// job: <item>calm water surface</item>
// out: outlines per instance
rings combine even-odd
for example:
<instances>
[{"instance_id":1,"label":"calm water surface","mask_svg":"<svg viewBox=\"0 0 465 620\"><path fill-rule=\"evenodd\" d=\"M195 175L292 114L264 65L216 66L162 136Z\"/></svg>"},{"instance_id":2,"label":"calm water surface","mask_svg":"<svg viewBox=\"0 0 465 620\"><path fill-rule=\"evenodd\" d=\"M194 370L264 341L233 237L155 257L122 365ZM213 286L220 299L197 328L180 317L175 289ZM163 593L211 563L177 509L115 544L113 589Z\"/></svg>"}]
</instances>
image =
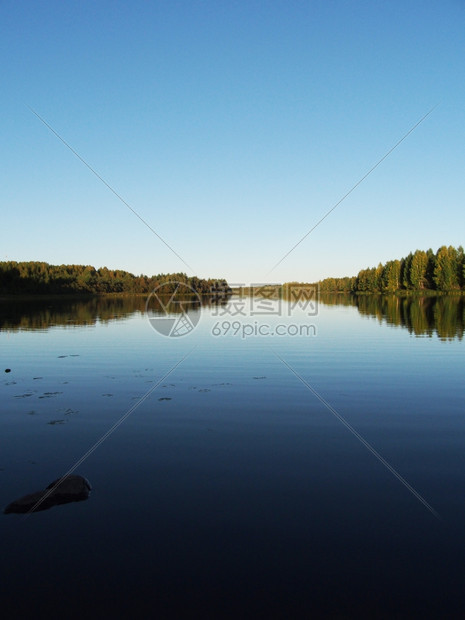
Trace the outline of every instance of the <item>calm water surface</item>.
<instances>
[{"instance_id":1,"label":"calm water surface","mask_svg":"<svg viewBox=\"0 0 465 620\"><path fill-rule=\"evenodd\" d=\"M219 307L203 307L197 328L183 338L163 338L149 325L141 299L74 301L2 302L0 317L0 498L2 506L25 494L41 489L65 472L153 386L157 388L75 471L89 479L93 488L89 499L29 515L1 515L1 569L2 609L14 614L78 617L91 612L104 616L204 617L454 617L465 611L465 408L463 321L464 309L462 300L349 299L337 297L320 304L318 316L305 315L260 317L221 315ZM439 515L440 520L375 457L279 358L288 364L384 458ZM278 324L315 325L309 336L242 336L242 326L267 323L271 332ZM213 337L212 327L239 321L237 332Z\"/></svg>"}]
</instances>

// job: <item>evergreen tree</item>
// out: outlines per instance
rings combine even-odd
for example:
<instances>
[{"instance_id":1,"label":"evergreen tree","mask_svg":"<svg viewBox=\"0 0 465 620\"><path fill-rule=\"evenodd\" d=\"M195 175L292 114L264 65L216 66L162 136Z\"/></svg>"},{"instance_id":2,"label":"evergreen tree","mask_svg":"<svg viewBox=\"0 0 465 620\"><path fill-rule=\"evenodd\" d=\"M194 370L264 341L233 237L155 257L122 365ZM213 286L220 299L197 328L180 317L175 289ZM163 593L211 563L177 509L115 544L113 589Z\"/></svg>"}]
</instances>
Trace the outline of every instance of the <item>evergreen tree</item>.
<instances>
[{"instance_id":1,"label":"evergreen tree","mask_svg":"<svg viewBox=\"0 0 465 620\"><path fill-rule=\"evenodd\" d=\"M410 278L411 264L413 256L410 252L406 258L402 259L402 265L401 280L402 286L406 289L411 288L411 282Z\"/></svg>"},{"instance_id":2,"label":"evergreen tree","mask_svg":"<svg viewBox=\"0 0 465 620\"><path fill-rule=\"evenodd\" d=\"M400 289L400 276L401 264L399 260L395 260L393 261L388 261L385 266L383 270L382 283L382 291L392 293Z\"/></svg>"},{"instance_id":3,"label":"evergreen tree","mask_svg":"<svg viewBox=\"0 0 465 620\"><path fill-rule=\"evenodd\" d=\"M427 285L429 289L435 289L436 285L434 279L434 272L436 264L436 256L431 248L426 251L428 260L426 272L426 277Z\"/></svg>"},{"instance_id":4,"label":"evergreen tree","mask_svg":"<svg viewBox=\"0 0 465 620\"><path fill-rule=\"evenodd\" d=\"M457 263L457 275L459 286L463 288L465 287L465 253L463 247L460 245L457 249L457 253L456 257Z\"/></svg>"},{"instance_id":5,"label":"evergreen tree","mask_svg":"<svg viewBox=\"0 0 465 620\"><path fill-rule=\"evenodd\" d=\"M442 246L438 251L436 255L436 263L434 271L434 280L438 289L444 291L450 291L459 288L457 252L452 246Z\"/></svg>"},{"instance_id":6,"label":"evergreen tree","mask_svg":"<svg viewBox=\"0 0 465 620\"><path fill-rule=\"evenodd\" d=\"M410 270L409 279L412 288L416 290L427 288L427 280L426 276L428 263L428 257L425 251L416 250L412 257L410 264Z\"/></svg>"}]
</instances>

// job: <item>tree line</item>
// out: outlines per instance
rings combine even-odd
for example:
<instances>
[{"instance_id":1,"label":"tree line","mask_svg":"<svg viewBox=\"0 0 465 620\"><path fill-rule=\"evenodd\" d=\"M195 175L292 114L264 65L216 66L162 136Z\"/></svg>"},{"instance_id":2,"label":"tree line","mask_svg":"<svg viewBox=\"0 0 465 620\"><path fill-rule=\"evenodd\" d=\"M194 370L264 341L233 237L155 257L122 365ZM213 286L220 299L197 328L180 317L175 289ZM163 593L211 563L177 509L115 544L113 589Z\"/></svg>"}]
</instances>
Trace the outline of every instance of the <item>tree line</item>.
<instances>
[{"instance_id":1,"label":"tree line","mask_svg":"<svg viewBox=\"0 0 465 620\"><path fill-rule=\"evenodd\" d=\"M454 292L465 291L465 256L463 247L441 246L435 254L432 249L426 251L418 250L399 260L391 260L377 266L360 270L356 277L327 278L318 282L321 292L381 293L393 293L401 291L423 291Z\"/></svg>"},{"instance_id":2,"label":"tree line","mask_svg":"<svg viewBox=\"0 0 465 620\"><path fill-rule=\"evenodd\" d=\"M162 291L168 293L175 291L176 283L184 283L200 294L209 294L218 290L225 290L229 288L225 279L202 279L195 276L190 278L184 273L160 274L151 276L141 275L137 276L131 273L121 270L112 270L105 267L97 269L91 266L79 265L51 265L45 262L32 261L28 262L4 261L0 263L0 294L148 294L161 285L165 285Z\"/></svg>"}]
</instances>

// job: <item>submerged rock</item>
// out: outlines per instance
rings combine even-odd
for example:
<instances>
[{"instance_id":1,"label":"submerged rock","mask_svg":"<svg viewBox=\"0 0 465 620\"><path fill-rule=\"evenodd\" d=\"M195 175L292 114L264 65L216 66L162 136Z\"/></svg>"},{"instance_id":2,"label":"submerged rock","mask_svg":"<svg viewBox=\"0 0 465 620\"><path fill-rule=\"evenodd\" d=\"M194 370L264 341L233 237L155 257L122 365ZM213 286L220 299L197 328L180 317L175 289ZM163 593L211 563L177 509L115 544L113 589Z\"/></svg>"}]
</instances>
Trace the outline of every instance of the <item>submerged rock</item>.
<instances>
[{"instance_id":1,"label":"submerged rock","mask_svg":"<svg viewBox=\"0 0 465 620\"><path fill-rule=\"evenodd\" d=\"M73 502L86 500L89 496L91 485L87 479L78 475L70 475L56 480L49 484L46 489L26 495L10 503L4 510L4 514L14 513L18 514L30 512L40 500L43 500L34 511L40 511L45 510L57 505Z\"/></svg>"}]
</instances>

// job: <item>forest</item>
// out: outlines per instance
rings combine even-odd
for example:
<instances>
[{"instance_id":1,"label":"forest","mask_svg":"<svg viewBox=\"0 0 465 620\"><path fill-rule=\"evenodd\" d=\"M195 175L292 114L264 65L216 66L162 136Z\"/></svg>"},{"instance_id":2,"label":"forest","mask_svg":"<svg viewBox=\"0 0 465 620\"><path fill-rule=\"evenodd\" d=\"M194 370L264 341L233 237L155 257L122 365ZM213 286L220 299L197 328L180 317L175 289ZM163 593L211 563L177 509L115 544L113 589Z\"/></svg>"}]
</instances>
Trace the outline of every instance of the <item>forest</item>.
<instances>
[{"instance_id":1,"label":"forest","mask_svg":"<svg viewBox=\"0 0 465 620\"><path fill-rule=\"evenodd\" d=\"M321 292L381 293L414 292L458 292L465 291L465 256L463 247L441 246L435 254L431 248L426 251L418 250L399 260L391 260L377 266L360 270L356 277L327 278L318 282Z\"/></svg>"},{"instance_id":2,"label":"forest","mask_svg":"<svg viewBox=\"0 0 465 620\"><path fill-rule=\"evenodd\" d=\"M151 292L160 285L173 282L172 290L167 286L162 290L167 293L174 291L176 284L180 282L189 286L199 294L209 294L230 289L225 279L203 279L196 277L188 277L185 273L163 274L150 276L142 275L137 276L123 270L112 270L105 267L97 269L91 266L77 265L51 265L45 262L27 262L5 261L0 263L0 294L14 294L18 295L39 294L146 294Z\"/></svg>"}]
</instances>

